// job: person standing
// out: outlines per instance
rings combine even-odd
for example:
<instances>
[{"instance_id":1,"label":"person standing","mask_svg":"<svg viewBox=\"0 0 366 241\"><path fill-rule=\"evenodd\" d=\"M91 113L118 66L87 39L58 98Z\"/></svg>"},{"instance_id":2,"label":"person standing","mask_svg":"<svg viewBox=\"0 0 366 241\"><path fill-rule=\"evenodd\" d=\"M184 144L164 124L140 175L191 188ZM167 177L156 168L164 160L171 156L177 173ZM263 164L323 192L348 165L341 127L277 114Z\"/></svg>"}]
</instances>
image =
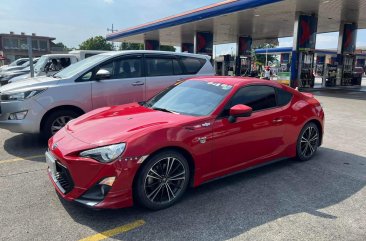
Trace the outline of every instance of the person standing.
<instances>
[{"instance_id":1,"label":"person standing","mask_svg":"<svg viewBox=\"0 0 366 241\"><path fill-rule=\"evenodd\" d=\"M264 79L270 80L271 74L270 67L268 66L266 66L264 72Z\"/></svg>"}]
</instances>

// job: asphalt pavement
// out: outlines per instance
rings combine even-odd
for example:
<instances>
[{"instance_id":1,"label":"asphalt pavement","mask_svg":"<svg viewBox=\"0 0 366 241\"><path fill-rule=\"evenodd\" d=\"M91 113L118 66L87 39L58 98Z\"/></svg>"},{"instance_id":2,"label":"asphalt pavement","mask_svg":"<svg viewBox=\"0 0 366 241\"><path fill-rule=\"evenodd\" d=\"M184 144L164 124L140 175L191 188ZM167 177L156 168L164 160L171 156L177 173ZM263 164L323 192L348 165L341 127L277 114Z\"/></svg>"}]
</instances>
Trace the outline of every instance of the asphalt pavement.
<instances>
[{"instance_id":1,"label":"asphalt pavement","mask_svg":"<svg viewBox=\"0 0 366 241\"><path fill-rule=\"evenodd\" d=\"M348 91L328 91L321 90L313 92L322 103L326 116L324 143L313 160L304 163L288 160L206 184L194 189L189 190L181 202L171 208L154 212L137 207L117 210L95 211L60 199L48 179L45 162L43 155L46 149L46 144L39 140L37 135L16 134L0 129L0 140L2 144L0 151L0 240L104 240L120 240L129 241L158 240L181 241L194 240L201 241L250 240L366 240L366 92Z\"/></svg>"}]
</instances>

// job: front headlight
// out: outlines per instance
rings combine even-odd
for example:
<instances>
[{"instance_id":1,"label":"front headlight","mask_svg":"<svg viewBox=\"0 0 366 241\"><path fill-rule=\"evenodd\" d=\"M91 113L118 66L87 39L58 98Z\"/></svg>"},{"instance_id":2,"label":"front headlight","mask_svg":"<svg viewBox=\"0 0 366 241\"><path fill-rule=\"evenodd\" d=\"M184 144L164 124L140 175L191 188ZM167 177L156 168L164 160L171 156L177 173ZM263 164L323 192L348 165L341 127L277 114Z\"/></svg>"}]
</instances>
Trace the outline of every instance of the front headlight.
<instances>
[{"instance_id":1,"label":"front headlight","mask_svg":"<svg viewBox=\"0 0 366 241\"><path fill-rule=\"evenodd\" d=\"M27 99L37 95L41 93L47 89L40 89L36 90L32 90L23 92L13 93L2 93L1 98L2 101L19 101Z\"/></svg>"},{"instance_id":2,"label":"front headlight","mask_svg":"<svg viewBox=\"0 0 366 241\"><path fill-rule=\"evenodd\" d=\"M118 144L107 146L97 148L89 150L84 151L79 154L82 157L86 157L91 158L103 163L107 163L111 162L115 160L122 154L125 149L126 145L125 143L122 143Z\"/></svg>"}]
</instances>

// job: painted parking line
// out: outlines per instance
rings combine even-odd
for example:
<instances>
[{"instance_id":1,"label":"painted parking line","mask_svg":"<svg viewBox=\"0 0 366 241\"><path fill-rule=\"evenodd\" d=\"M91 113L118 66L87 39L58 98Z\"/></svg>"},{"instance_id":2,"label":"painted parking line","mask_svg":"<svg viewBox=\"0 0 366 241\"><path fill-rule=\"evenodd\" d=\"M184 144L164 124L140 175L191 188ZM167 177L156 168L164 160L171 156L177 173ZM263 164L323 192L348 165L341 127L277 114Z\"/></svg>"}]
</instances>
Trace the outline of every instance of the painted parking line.
<instances>
[{"instance_id":1,"label":"painted parking line","mask_svg":"<svg viewBox=\"0 0 366 241\"><path fill-rule=\"evenodd\" d=\"M116 235L119 234L124 233L137 228L145 224L145 221L143 220L137 220L137 221L109 230L90 236L80 240L78 241L98 241L103 240Z\"/></svg>"},{"instance_id":2,"label":"painted parking line","mask_svg":"<svg viewBox=\"0 0 366 241\"><path fill-rule=\"evenodd\" d=\"M0 160L0 164L9 163L20 161L28 160L37 159L43 157L44 157L44 153L43 155L27 156L29 157L16 158L4 160Z\"/></svg>"}]
</instances>

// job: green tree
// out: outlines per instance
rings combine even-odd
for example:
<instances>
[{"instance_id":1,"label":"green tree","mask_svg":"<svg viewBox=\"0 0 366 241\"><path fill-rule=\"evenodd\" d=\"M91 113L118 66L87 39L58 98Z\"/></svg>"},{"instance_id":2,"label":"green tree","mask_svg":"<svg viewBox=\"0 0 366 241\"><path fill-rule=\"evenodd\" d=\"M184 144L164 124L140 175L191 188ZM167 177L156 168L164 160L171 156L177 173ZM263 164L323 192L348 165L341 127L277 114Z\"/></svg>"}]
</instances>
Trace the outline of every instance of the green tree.
<instances>
[{"instance_id":1,"label":"green tree","mask_svg":"<svg viewBox=\"0 0 366 241\"><path fill-rule=\"evenodd\" d=\"M255 54L255 50L253 48L252 54L254 58L253 58L256 64L260 66L264 66L266 63L266 55L264 54ZM277 61L276 56L276 55L267 54L267 61L269 62L273 62ZM276 45L270 44L265 44L257 47L257 49L273 48L277 46Z\"/></svg>"},{"instance_id":2,"label":"green tree","mask_svg":"<svg viewBox=\"0 0 366 241\"><path fill-rule=\"evenodd\" d=\"M104 37L100 36L95 36L97 37L92 37L83 42L79 45L79 49L82 50L113 50L113 45L112 43L108 43Z\"/></svg>"},{"instance_id":3,"label":"green tree","mask_svg":"<svg viewBox=\"0 0 366 241\"><path fill-rule=\"evenodd\" d=\"M124 42L120 44L119 50L143 50L144 48L144 44L138 43L132 43ZM165 45L161 45L160 48L161 51L168 51L175 52L175 50L176 50L174 46Z\"/></svg>"},{"instance_id":4,"label":"green tree","mask_svg":"<svg viewBox=\"0 0 366 241\"><path fill-rule=\"evenodd\" d=\"M54 46L66 51L68 51L69 50L66 45L65 46L62 42L58 42L57 44L56 42Z\"/></svg>"},{"instance_id":5,"label":"green tree","mask_svg":"<svg viewBox=\"0 0 366 241\"><path fill-rule=\"evenodd\" d=\"M121 44L119 48L119 50L143 50L144 48L144 44L136 43L132 43L125 42L121 43Z\"/></svg>"},{"instance_id":6,"label":"green tree","mask_svg":"<svg viewBox=\"0 0 366 241\"><path fill-rule=\"evenodd\" d=\"M175 52L176 50L174 46L165 45L161 45L160 48L161 51L168 51Z\"/></svg>"}]
</instances>

